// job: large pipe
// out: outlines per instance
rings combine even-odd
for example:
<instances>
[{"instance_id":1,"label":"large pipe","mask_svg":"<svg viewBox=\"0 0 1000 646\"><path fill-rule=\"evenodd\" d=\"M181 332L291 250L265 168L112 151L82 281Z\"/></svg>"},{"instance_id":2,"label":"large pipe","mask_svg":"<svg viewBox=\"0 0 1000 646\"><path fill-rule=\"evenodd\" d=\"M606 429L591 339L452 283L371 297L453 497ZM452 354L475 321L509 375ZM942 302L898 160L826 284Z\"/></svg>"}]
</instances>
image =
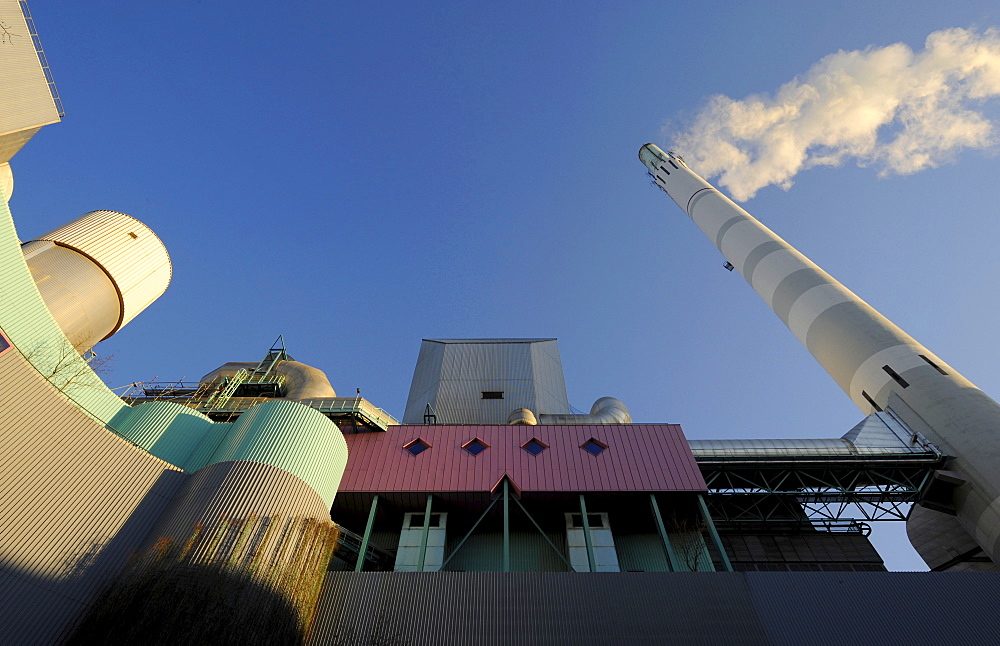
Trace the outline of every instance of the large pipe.
<instances>
[{"instance_id":1,"label":"large pipe","mask_svg":"<svg viewBox=\"0 0 1000 646\"><path fill-rule=\"evenodd\" d=\"M629 424L633 422L626 405L618 399L611 397L602 397L594 403L589 415L577 414L540 414L537 419L541 425L575 425L598 424Z\"/></svg>"},{"instance_id":2,"label":"large pipe","mask_svg":"<svg viewBox=\"0 0 1000 646\"><path fill-rule=\"evenodd\" d=\"M864 413L889 409L955 459L948 468L961 476L950 480L954 486L949 503L960 526L995 562L1000 556L1000 406L955 370L859 298L691 170L680 157L647 143L638 153L657 186L663 189L688 215ZM933 538L910 526L910 537L918 551Z\"/></svg>"}]
</instances>

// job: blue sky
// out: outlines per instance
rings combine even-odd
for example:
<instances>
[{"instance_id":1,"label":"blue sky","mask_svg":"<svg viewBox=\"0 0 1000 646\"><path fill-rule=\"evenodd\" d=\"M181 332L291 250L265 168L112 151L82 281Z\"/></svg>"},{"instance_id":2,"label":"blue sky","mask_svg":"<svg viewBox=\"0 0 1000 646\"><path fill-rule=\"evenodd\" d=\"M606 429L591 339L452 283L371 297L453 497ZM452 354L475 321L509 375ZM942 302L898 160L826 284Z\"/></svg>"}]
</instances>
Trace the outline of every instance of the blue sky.
<instances>
[{"instance_id":1,"label":"blue sky","mask_svg":"<svg viewBox=\"0 0 1000 646\"><path fill-rule=\"evenodd\" d=\"M150 379L195 379L227 360L257 360L280 333L295 358L325 370L339 393L355 391L401 417L421 337L559 337L571 404L581 410L605 394L625 400L637 421L681 423L690 438L836 437L863 416L736 273L725 272L722 257L673 203L649 184L635 153L648 140L665 147L714 96L770 95L832 53L901 43L919 51L929 33L955 26L977 31L1000 26L1000 6L993 2L699 3L332 3L298 2L36 3L31 7L68 114L63 123L46 128L12 161L17 185L11 204L23 240L93 209L129 212L153 228L171 251L175 275L168 293L98 350L114 356L109 386ZM913 174L882 176L853 162L800 172L789 190L764 187L744 207L994 397L1000 395L995 328L998 222L995 193L1000 161L990 148L958 152L949 163ZM896 525L877 539L893 569L922 568ZM975 106L991 121L1000 118L996 103L985 99Z\"/></svg>"}]
</instances>

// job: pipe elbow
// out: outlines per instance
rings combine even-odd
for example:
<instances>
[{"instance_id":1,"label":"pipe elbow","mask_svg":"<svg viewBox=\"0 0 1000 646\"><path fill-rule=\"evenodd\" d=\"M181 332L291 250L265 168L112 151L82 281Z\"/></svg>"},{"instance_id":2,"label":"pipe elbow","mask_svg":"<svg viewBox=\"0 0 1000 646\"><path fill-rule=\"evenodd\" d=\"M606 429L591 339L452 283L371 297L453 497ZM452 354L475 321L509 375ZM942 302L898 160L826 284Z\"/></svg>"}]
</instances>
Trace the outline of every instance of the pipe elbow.
<instances>
[{"instance_id":1,"label":"pipe elbow","mask_svg":"<svg viewBox=\"0 0 1000 646\"><path fill-rule=\"evenodd\" d=\"M520 408L510 413L507 420L508 425L537 425L538 421L535 415L530 409L524 408Z\"/></svg>"}]
</instances>

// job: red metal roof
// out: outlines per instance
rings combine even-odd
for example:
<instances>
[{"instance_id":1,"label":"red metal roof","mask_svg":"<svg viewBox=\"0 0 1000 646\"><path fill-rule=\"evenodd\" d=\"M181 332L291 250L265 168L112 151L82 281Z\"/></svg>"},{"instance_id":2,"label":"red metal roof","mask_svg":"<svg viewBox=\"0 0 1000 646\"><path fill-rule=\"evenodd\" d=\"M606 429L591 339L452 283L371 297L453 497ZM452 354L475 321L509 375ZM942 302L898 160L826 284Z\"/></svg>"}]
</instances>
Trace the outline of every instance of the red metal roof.
<instances>
[{"instance_id":1,"label":"red metal roof","mask_svg":"<svg viewBox=\"0 0 1000 646\"><path fill-rule=\"evenodd\" d=\"M521 491L557 492L672 491L706 491L707 488L679 424L633 424L624 425L529 426L525 425L412 425L390 426L385 433L348 434L349 460L338 492L434 492L489 491L506 474ZM534 456L520 447L534 438L549 448ZM418 438L431 447L415 456L403 447ZM476 438L489 447L475 456L461 447ZM595 456L580 447L592 438L608 448Z\"/></svg>"}]
</instances>

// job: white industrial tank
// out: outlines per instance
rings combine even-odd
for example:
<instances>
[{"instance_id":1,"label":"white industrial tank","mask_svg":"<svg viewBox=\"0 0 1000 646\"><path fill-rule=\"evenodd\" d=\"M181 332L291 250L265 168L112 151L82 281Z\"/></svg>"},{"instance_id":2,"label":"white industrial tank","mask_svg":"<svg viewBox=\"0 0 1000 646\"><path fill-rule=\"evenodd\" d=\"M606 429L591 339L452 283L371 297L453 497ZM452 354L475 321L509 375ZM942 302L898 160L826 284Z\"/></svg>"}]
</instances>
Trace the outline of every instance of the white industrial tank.
<instances>
[{"instance_id":1,"label":"white industrial tank","mask_svg":"<svg viewBox=\"0 0 1000 646\"><path fill-rule=\"evenodd\" d=\"M171 264L166 248L152 230L131 216L113 211L102 210L88 213L21 246L26 260L46 305L74 347L82 352L115 333L160 296L168 286L171 276Z\"/></svg>"}]
</instances>

